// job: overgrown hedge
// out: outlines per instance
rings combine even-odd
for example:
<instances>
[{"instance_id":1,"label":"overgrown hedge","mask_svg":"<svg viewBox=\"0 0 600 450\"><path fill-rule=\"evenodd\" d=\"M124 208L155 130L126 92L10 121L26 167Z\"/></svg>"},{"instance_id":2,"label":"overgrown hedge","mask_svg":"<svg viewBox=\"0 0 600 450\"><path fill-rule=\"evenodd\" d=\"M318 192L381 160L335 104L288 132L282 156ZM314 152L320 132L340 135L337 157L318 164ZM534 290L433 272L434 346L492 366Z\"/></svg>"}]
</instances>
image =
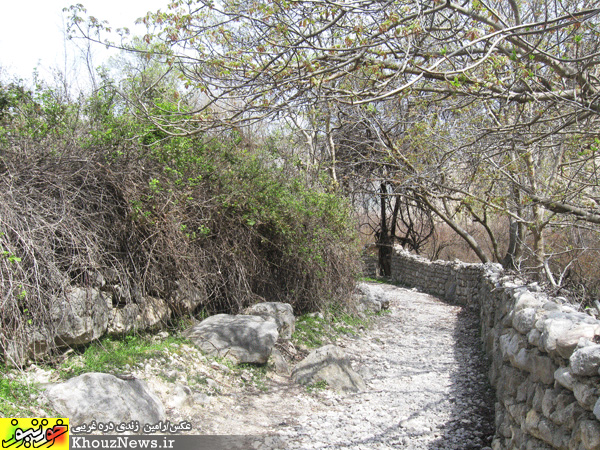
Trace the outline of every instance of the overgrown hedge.
<instances>
[{"instance_id":1,"label":"overgrown hedge","mask_svg":"<svg viewBox=\"0 0 600 450\"><path fill-rule=\"evenodd\" d=\"M205 137L167 138L157 129L106 109L92 110L34 97L31 93L19 91L19 104L4 103L0 133L0 346L23 335L28 326L40 326L49 320L49 310L69 286L99 286L102 282L120 285L119 302L139 301L147 295L171 300L178 286L188 285L203 293L202 313L233 312L259 300L290 302L298 313L317 309L329 302L344 302L352 289L358 261L354 227L347 203L318 185L309 185L298 170L291 168L274 148L254 148L233 135L206 142ZM51 109L53 126L40 126L48 123L47 103L57 103ZM85 118L73 122L74 112Z\"/></svg>"}]
</instances>

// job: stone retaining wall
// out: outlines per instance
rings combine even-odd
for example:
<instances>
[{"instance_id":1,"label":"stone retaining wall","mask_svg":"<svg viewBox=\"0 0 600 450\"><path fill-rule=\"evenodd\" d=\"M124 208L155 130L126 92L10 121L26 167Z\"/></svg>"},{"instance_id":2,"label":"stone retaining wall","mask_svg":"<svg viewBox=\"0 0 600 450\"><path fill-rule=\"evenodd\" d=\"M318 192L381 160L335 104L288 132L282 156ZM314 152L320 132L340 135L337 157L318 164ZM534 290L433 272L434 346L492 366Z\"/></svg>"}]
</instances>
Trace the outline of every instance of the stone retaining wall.
<instances>
[{"instance_id":1,"label":"stone retaining wall","mask_svg":"<svg viewBox=\"0 0 600 450\"><path fill-rule=\"evenodd\" d=\"M131 289L136 294L127 299L126 292L130 290L129 286L106 282L99 274L93 287L68 287L63 298L53 298L47 322L41 325L31 324L26 326L26 334L22 336L4 336L0 330L0 359L12 366L21 367L31 360L42 360L54 349L85 345L107 334L115 336L123 335L133 331L149 331L163 328L174 314L181 316L192 312L206 297L206 293L186 282L181 282L169 300L147 296L143 298L136 288Z\"/></svg>"},{"instance_id":2,"label":"stone retaining wall","mask_svg":"<svg viewBox=\"0 0 600 450\"><path fill-rule=\"evenodd\" d=\"M368 254L363 254L362 259L362 272L364 276L374 278L378 277L379 273L378 260L376 255Z\"/></svg>"},{"instance_id":3,"label":"stone retaining wall","mask_svg":"<svg viewBox=\"0 0 600 450\"><path fill-rule=\"evenodd\" d=\"M455 303L478 309L481 317L481 337L490 361L490 380L496 391L496 432L492 449L542 450L547 449L583 450L600 449L600 403L599 399L600 375L600 322L593 317L578 310L561 298L550 298L535 285L526 285L521 281L505 276L501 266L494 264L469 264L457 262L431 261L410 254L396 248L392 258L392 272L394 280Z\"/></svg>"}]
</instances>

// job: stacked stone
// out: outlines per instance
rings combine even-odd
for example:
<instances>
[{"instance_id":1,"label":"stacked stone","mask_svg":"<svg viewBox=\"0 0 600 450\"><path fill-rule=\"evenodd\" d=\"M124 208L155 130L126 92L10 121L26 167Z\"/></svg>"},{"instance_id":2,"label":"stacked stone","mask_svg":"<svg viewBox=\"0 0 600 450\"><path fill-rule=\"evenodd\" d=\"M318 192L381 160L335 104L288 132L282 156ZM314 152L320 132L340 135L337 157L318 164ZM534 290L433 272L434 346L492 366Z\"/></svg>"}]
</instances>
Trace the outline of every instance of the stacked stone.
<instances>
[{"instance_id":1,"label":"stacked stone","mask_svg":"<svg viewBox=\"0 0 600 450\"><path fill-rule=\"evenodd\" d=\"M456 303L479 308L481 320L481 337L490 361L490 379L496 390L496 436L493 443L494 450L518 449L600 450L600 322L560 298L549 298L535 285L526 286L523 282L505 277L500 266L492 264L468 264L457 262L430 261L397 249L392 257L392 272L395 280Z\"/></svg>"},{"instance_id":2,"label":"stacked stone","mask_svg":"<svg viewBox=\"0 0 600 450\"><path fill-rule=\"evenodd\" d=\"M478 305L478 297L481 285L483 281L483 276L485 272L485 266L478 264L455 263L453 268L457 282L456 295L456 303L464 305Z\"/></svg>"},{"instance_id":3,"label":"stacked stone","mask_svg":"<svg viewBox=\"0 0 600 450\"><path fill-rule=\"evenodd\" d=\"M392 257L392 278L405 285L410 286L460 305L476 305L478 294L486 266L479 264L471 264L459 262L437 261L433 262L426 259L409 253L400 248L396 248Z\"/></svg>"},{"instance_id":4,"label":"stacked stone","mask_svg":"<svg viewBox=\"0 0 600 450\"><path fill-rule=\"evenodd\" d=\"M494 449L523 448L589 450L600 448L600 403L598 399L598 391L600 360L600 346L594 342L600 337L600 322L558 298L551 298L528 287L505 281L495 285L481 301L486 301L491 298L496 307L493 318L484 316L492 312L490 308L482 308L482 322L495 324L488 332L486 343L491 346L492 366L490 373L491 381L497 391L496 415L497 433Z\"/></svg>"},{"instance_id":5,"label":"stacked stone","mask_svg":"<svg viewBox=\"0 0 600 450\"><path fill-rule=\"evenodd\" d=\"M378 276L378 261L376 256L371 255L367 254L362 254L362 276L367 277L374 278Z\"/></svg>"},{"instance_id":6,"label":"stacked stone","mask_svg":"<svg viewBox=\"0 0 600 450\"><path fill-rule=\"evenodd\" d=\"M424 258L410 254L399 248L395 248L392 258L392 277L400 283L416 288L433 295L444 297L446 290L446 285L450 277L450 272L442 261L434 263Z\"/></svg>"},{"instance_id":7,"label":"stacked stone","mask_svg":"<svg viewBox=\"0 0 600 450\"><path fill-rule=\"evenodd\" d=\"M11 365L22 366L30 359L41 359L55 347L77 346L84 345L105 335L121 335L136 330L152 330L161 328L168 322L174 310L182 315L193 311L206 297L206 293L198 288L188 283L179 283L170 301L149 296L143 297L137 287L124 286L116 281L108 282L99 274L95 274L93 287L71 287L65 290L65 297L53 299L48 323L39 326L35 324L28 326L27 333L20 342L12 342L5 349L4 359ZM127 297L129 291L134 292Z\"/></svg>"}]
</instances>

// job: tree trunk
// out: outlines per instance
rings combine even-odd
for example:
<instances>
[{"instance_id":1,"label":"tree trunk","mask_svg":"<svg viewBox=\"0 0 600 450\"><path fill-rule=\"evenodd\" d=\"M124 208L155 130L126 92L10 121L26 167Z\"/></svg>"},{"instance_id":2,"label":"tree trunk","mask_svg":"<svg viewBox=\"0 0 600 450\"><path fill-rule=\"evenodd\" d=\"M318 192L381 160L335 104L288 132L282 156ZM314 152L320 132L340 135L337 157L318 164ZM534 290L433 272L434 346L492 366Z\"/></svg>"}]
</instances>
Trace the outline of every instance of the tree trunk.
<instances>
[{"instance_id":1,"label":"tree trunk","mask_svg":"<svg viewBox=\"0 0 600 450\"><path fill-rule=\"evenodd\" d=\"M392 239L389 232L387 221L387 209L388 193L386 183L382 182L380 186L380 228L377 234L377 242L380 272L383 276L387 277L391 276Z\"/></svg>"},{"instance_id":2,"label":"tree trunk","mask_svg":"<svg viewBox=\"0 0 600 450\"><path fill-rule=\"evenodd\" d=\"M518 260L522 257L523 249L523 244L525 236L525 228L523 223L511 219L509 229L509 245L505 256L502 261L502 266L508 270L518 270Z\"/></svg>"}]
</instances>

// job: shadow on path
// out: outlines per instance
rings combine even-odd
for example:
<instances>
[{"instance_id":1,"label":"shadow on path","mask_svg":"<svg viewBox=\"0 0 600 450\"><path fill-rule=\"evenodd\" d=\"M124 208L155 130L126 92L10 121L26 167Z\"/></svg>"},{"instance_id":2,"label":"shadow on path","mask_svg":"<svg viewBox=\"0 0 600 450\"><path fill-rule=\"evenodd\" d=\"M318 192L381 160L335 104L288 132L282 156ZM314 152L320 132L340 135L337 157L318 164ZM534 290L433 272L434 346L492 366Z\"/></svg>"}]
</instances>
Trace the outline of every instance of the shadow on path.
<instances>
[{"instance_id":1,"label":"shadow on path","mask_svg":"<svg viewBox=\"0 0 600 450\"><path fill-rule=\"evenodd\" d=\"M427 449L433 450L468 449L482 449L490 446L494 432L494 410L495 394L488 380L488 363L479 336L479 317L478 312L465 307L458 313L456 325L453 333L454 339L453 349L456 363L455 369L451 372L450 401L452 406L451 420L445 423L440 437L431 443Z\"/></svg>"}]
</instances>

